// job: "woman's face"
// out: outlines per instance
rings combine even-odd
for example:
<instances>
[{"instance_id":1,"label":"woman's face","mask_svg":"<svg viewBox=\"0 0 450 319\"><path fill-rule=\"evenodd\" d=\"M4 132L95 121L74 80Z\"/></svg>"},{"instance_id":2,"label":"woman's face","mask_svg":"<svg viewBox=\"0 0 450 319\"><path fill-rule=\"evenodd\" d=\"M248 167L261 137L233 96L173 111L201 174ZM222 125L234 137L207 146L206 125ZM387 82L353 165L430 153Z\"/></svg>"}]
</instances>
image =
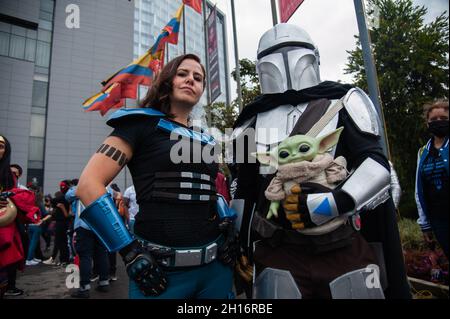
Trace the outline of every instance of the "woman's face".
<instances>
[{"instance_id":1,"label":"woman's face","mask_svg":"<svg viewBox=\"0 0 450 319\"><path fill-rule=\"evenodd\" d=\"M2 159L6 151L6 146L4 142L2 141L0 141L0 160Z\"/></svg>"},{"instance_id":2,"label":"woman's face","mask_svg":"<svg viewBox=\"0 0 450 319\"><path fill-rule=\"evenodd\" d=\"M203 87L204 75L203 70L200 64L194 60L190 59L185 59L178 68L175 76L172 83L172 92L170 95L170 99L172 103L182 104L186 104L192 107L197 104L203 92Z\"/></svg>"},{"instance_id":3,"label":"woman's face","mask_svg":"<svg viewBox=\"0 0 450 319\"><path fill-rule=\"evenodd\" d=\"M435 121L442 120L449 120L449 111L443 108L434 108L429 112L427 120L428 123Z\"/></svg>"}]
</instances>

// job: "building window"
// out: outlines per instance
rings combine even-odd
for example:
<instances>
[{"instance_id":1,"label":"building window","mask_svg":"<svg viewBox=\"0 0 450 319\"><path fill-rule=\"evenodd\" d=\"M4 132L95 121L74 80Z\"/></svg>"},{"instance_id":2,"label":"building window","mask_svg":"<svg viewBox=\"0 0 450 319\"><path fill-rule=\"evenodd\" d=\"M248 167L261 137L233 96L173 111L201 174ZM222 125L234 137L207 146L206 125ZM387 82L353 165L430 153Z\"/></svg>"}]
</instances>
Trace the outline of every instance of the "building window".
<instances>
[{"instance_id":1,"label":"building window","mask_svg":"<svg viewBox=\"0 0 450 319\"><path fill-rule=\"evenodd\" d=\"M25 55L25 46L26 40L24 37L15 35L11 35L10 41L10 45L9 56L14 58L23 59L24 59Z\"/></svg>"},{"instance_id":2,"label":"building window","mask_svg":"<svg viewBox=\"0 0 450 319\"><path fill-rule=\"evenodd\" d=\"M40 19L48 21L52 21L53 17L53 14L51 13L46 12L42 11L40 11L39 16Z\"/></svg>"},{"instance_id":3,"label":"building window","mask_svg":"<svg viewBox=\"0 0 450 319\"><path fill-rule=\"evenodd\" d=\"M47 91L48 85L46 82L38 81L33 81L32 103L33 106L42 107L46 107L47 103Z\"/></svg>"},{"instance_id":4,"label":"building window","mask_svg":"<svg viewBox=\"0 0 450 319\"><path fill-rule=\"evenodd\" d=\"M50 43L51 42L51 38L52 34L51 32L43 29L39 29L38 34L37 40Z\"/></svg>"},{"instance_id":5,"label":"building window","mask_svg":"<svg viewBox=\"0 0 450 319\"><path fill-rule=\"evenodd\" d=\"M45 124L46 122L45 115L37 114L31 114L30 136L35 137L40 137L44 138L45 136Z\"/></svg>"},{"instance_id":6,"label":"building window","mask_svg":"<svg viewBox=\"0 0 450 319\"><path fill-rule=\"evenodd\" d=\"M33 137L31 136L29 140L29 161L43 161L44 159L44 138L42 137Z\"/></svg>"},{"instance_id":7,"label":"building window","mask_svg":"<svg viewBox=\"0 0 450 319\"><path fill-rule=\"evenodd\" d=\"M54 5L54 1L52 0L41 0L40 3L40 10L43 11L47 12L52 14L53 12Z\"/></svg>"},{"instance_id":8,"label":"building window","mask_svg":"<svg viewBox=\"0 0 450 319\"><path fill-rule=\"evenodd\" d=\"M36 40L32 39L26 39L25 54L25 60L33 62L35 58L36 50Z\"/></svg>"},{"instance_id":9,"label":"building window","mask_svg":"<svg viewBox=\"0 0 450 319\"><path fill-rule=\"evenodd\" d=\"M9 54L9 45L10 37L9 33L1 32L0 30L0 55L3 55L8 56Z\"/></svg>"},{"instance_id":10,"label":"building window","mask_svg":"<svg viewBox=\"0 0 450 319\"><path fill-rule=\"evenodd\" d=\"M37 41L36 60L36 65L38 66L45 67L49 67L50 57L50 52L51 48L49 43L43 42L41 41Z\"/></svg>"},{"instance_id":11,"label":"building window","mask_svg":"<svg viewBox=\"0 0 450 319\"><path fill-rule=\"evenodd\" d=\"M24 27L6 23L4 22L0 22L0 55L2 55L18 59L34 62L36 54L36 30L32 29L28 29Z\"/></svg>"},{"instance_id":12,"label":"building window","mask_svg":"<svg viewBox=\"0 0 450 319\"><path fill-rule=\"evenodd\" d=\"M50 21L40 19L39 22L39 28L42 29L43 29L51 31L52 29L52 22Z\"/></svg>"}]
</instances>

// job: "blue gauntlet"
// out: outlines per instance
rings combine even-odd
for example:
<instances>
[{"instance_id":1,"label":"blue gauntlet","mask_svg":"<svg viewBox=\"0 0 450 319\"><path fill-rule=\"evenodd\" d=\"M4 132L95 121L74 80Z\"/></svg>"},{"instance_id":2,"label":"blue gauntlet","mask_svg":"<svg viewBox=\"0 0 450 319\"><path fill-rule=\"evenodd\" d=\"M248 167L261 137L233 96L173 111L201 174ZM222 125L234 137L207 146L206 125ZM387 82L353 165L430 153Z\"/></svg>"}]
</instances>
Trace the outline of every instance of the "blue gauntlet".
<instances>
[{"instance_id":1,"label":"blue gauntlet","mask_svg":"<svg viewBox=\"0 0 450 319\"><path fill-rule=\"evenodd\" d=\"M91 229L97 236L108 250L110 252L118 251L126 246L130 245L134 241L131 235L128 231L120 215L110 194L107 193L99 198L83 210L80 217Z\"/></svg>"},{"instance_id":2,"label":"blue gauntlet","mask_svg":"<svg viewBox=\"0 0 450 319\"><path fill-rule=\"evenodd\" d=\"M124 261L129 277L136 282L141 291L147 296L154 295L158 295L166 289L167 281L163 273L158 266L153 256L148 252L146 252L136 240L132 238L118 212L111 195L107 193L99 198L85 209L79 216L86 223L110 252L119 251Z\"/></svg>"}]
</instances>

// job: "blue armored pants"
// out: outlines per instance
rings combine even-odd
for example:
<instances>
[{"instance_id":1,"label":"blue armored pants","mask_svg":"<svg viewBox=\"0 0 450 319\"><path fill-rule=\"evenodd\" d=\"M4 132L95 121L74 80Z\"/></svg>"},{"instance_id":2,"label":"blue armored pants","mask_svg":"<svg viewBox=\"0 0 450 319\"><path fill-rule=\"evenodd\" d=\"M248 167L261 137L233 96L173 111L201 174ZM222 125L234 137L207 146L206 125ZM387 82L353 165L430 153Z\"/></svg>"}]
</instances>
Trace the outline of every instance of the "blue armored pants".
<instances>
[{"instance_id":1,"label":"blue armored pants","mask_svg":"<svg viewBox=\"0 0 450 319\"><path fill-rule=\"evenodd\" d=\"M129 289L129 298L132 299L230 299L233 295L232 291L233 277L232 267L226 266L217 260L205 265L181 270L165 271L168 282L168 287L162 294L156 297L146 297L141 292L134 281L130 280Z\"/></svg>"}]
</instances>

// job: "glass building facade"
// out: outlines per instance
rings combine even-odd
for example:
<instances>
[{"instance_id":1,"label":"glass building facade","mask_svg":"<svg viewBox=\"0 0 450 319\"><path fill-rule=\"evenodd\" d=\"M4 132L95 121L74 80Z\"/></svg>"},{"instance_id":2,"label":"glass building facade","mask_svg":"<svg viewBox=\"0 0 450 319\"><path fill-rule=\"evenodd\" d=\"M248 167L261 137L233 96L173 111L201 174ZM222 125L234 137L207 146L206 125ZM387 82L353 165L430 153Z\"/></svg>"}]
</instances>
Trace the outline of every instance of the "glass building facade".
<instances>
[{"instance_id":1,"label":"glass building facade","mask_svg":"<svg viewBox=\"0 0 450 319\"><path fill-rule=\"evenodd\" d=\"M182 0L135 0L135 7L134 38L134 59L141 55L152 46L162 29L175 14L181 4ZM183 21L181 22L178 45L169 44L166 54L166 61L184 53L184 38L186 38L186 53L193 53L199 56L204 64L206 64L205 47L204 18L190 7L186 6L185 11L186 23L186 36L184 36ZM230 99L229 76L230 72L228 66L227 39L225 19L225 15L217 9L217 29L221 90L221 94L215 102L221 102L230 103ZM207 2L206 16L208 16L213 7L211 3ZM207 96L205 93L200 102L203 105L207 104ZM141 91L141 97L145 93L145 89Z\"/></svg>"},{"instance_id":2,"label":"glass building facade","mask_svg":"<svg viewBox=\"0 0 450 319\"><path fill-rule=\"evenodd\" d=\"M44 162L46 127L46 120L48 100L49 84L49 74L53 28L53 20L55 3L54 0L40 0L38 3L38 10L37 21L35 22L0 13L0 56L11 58L34 64L34 70L33 74L29 138L28 148L27 169L26 175L28 180L38 185L42 186L44 173Z\"/></svg>"}]
</instances>

